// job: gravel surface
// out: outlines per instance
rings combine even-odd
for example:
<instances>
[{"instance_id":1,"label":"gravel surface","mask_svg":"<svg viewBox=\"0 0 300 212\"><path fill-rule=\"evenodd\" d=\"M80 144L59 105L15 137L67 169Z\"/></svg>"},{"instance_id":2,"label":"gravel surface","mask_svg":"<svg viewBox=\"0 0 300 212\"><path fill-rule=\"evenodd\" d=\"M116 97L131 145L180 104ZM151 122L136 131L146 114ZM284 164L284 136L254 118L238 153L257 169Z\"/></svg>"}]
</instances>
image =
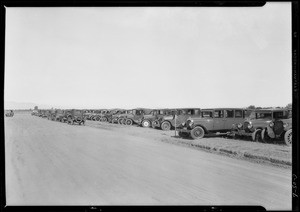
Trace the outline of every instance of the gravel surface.
<instances>
[{"instance_id":1,"label":"gravel surface","mask_svg":"<svg viewBox=\"0 0 300 212\"><path fill-rule=\"evenodd\" d=\"M6 193L7 205L260 205L269 210L291 210L291 170L286 168L272 166L264 164L259 164L184 147L160 141L170 138L172 132L166 132L150 129L122 126L109 127L109 124L103 124L103 128L72 125L51 121L25 114L17 114L11 118L5 118Z\"/></svg>"}]
</instances>

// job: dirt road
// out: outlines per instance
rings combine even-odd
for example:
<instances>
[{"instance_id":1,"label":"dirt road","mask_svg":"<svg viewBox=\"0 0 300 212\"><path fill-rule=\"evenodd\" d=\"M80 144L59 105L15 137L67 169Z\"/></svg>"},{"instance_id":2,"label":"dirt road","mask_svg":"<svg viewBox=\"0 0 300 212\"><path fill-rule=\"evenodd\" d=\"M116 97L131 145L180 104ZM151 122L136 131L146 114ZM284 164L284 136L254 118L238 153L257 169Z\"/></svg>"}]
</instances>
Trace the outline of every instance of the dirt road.
<instances>
[{"instance_id":1,"label":"dirt road","mask_svg":"<svg viewBox=\"0 0 300 212\"><path fill-rule=\"evenodd\" d=\"M82 126L74 126L63 123L55 122L26 114L17 114L12 118L5 118L6 190L8 205L260 205L270 210L291 210L291 170L236 159L161 142L155 139L140 137L136 135L125 135L121 132Z\"/></svg>"}]
</instances>

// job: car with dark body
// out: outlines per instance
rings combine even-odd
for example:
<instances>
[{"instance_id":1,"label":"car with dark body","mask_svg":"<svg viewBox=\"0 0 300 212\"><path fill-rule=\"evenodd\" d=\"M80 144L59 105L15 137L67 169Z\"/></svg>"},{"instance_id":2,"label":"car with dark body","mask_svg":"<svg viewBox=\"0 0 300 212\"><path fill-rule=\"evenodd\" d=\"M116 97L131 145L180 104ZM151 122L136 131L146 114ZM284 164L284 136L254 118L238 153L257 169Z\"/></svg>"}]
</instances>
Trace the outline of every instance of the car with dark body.
<instances>
[{"instance_id":1,"label":"car with dark body","mask_svg":"<svg viewBox=\"0 0 300 212\"><path fill-rule=\"evenodd\" d=\"M129 110L128 113L123 114L119 116L118 123L120 124L131 125L135 124L140 125L142 121L144 115L145 115L149 114L148 110L141 108L136 108L138 109Z\"/></svg>"},{"instance_id":2,"label":"car with dark body","mask_svg":"<svg viewBox=\"0 0 300 212\"><path fill-rule=\"evenodd\" d=\"M8 117L13 117L14 115L14 114L13 110L7 110L9 111L5 111L5 116Z\"/></svg>"},{"instance_id":3,"label":"car with dark body","mask_svg":"<svg viewBox=\"0 0 300 212\"><path fill-rule=\"evenodd\" d=\"M175 110L177 111L173 113L175 114L165 115L163 116L158 119L158 124L162 130L170 130L180 126L183 123L189 118L199 117L200 115L201 109L199 108L180 108Z\"/></svg>"},{"instance_id":4,"label":"car with dark body","mask_svg":"<svg viewBox=\"0 0 300 212\"><path fill-rule=\"evenodd\" d=\"M84 112L83 110L73 109L72 110L68 110L65 112L65 116L67 120L67 123L72 125L76 123L80 125L83 124L84 126L86 119L86 115L85 117Z\"/></svg>"},{"instance_id":5,"label":"car with dark body","mask_svg":"<svg viewBox=\"0 0 300 212\"><path fill-rule=\"evenodd\" d=\"M179 126L177 130L180 137L190 137L194 139L200 139L207 135L225 135L229 134L234 124L243 121L245 117L245 109L241 108L213 108L209 109L201 109L201 115L197 117L187 119L186 122Z\"/></svg>"},{"instance_id":6,"label":"car with dark body","mask_svg":"<svg viewBox=\"0 0 300 212\"><path fill-rule=\"evenodd\" d=\"M282 108L271 108L269 109L260 109L254 110L248 119L235 125L233 129L233 135L239 137L250 137L254 141L260 141L267 142L278 140L284 140L287 145L291 145L292 131L292 123L291 110L286 109Z\"/></svg>"}]
</instances>

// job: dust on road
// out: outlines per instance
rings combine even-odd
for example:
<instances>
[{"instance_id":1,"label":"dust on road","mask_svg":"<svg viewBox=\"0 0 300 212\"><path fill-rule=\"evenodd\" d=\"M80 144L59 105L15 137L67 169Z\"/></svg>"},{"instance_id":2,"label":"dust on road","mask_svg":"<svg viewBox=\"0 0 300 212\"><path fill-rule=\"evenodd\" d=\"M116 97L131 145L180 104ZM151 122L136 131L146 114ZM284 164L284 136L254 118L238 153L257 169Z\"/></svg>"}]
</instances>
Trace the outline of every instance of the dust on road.
<instances>
[{"instance_id":1,"label":"dust on road","mask_svg":"<svg viewBox=\"0 0 300 212\"><path fill-rule=\"evenodd\" d=\"M26 114L17 114L12 118L5 118L6 192L8 205L260 205L269 210L291 210L291 170L261 164L257 164L161 142L156 139L147 138L136 135L129 135L116 130L112 131L82 126L74 126L48 120Z\"/></svg>"}]
</instances>

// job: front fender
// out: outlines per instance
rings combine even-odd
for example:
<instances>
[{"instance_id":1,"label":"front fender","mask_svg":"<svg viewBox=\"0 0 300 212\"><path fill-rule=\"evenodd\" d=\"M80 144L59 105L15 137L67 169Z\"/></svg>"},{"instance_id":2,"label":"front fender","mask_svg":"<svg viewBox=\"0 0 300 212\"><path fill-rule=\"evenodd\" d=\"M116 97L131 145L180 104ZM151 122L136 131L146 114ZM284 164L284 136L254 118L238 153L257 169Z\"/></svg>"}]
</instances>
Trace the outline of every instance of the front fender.
<instances>
[{"instance_id":1,"label":"front fender","mask_svg":"<svg viewBox=\"0 0 300 212\"><path fill-rule=\"evenodd\" d=\"M267 130L268 136L271 138L275 138L275 134L272 128L268 125L266 128Z\"/></svg>"}]
</instances>

